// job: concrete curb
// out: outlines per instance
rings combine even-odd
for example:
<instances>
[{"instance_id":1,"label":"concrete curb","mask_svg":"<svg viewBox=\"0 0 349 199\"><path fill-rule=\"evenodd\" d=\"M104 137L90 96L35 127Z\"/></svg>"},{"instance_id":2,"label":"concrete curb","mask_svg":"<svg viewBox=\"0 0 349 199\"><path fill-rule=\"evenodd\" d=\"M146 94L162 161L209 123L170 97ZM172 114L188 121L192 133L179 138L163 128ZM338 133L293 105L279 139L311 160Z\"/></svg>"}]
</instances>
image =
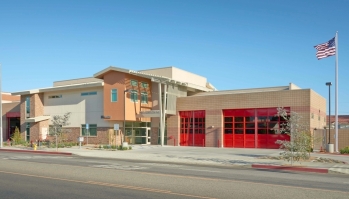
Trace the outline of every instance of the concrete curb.
<instances>
[{"instance_id":1,"label":"concrete curb","mask_svg":"<svg viewBox=\"0 0 349 199\"><path fill-rule=\"evenodd\" d=\"M253 164L252 163L252 168L261 169L279 170L297 171L304 172L321 173L329 173L329 169L325 168L315 168L307 167L291 166L273 165L254 164Z\"/></svg>"},{"instance_id":2,"label":"concrete curb","mask_svg":"<svg viewBox=\"0 0 349 199\"><path fill-rule=\"evenodd\" d=\"M33 150L17 149L0 149L0 151L11 152L28 153L35 153L44 154L61 155L72 155L72 153L66 152L61 152L49 151Z\"/></svg>"}]
</instances>

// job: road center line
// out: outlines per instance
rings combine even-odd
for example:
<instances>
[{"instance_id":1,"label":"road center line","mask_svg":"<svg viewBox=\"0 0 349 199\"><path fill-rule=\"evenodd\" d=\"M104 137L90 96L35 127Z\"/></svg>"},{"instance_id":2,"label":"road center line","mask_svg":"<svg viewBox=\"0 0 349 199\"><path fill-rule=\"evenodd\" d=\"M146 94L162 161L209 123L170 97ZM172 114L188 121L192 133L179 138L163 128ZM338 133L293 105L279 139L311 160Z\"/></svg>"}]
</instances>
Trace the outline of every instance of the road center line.
<instances>
[{"instance_id":1,"label":"road center line","mask_svg":"<svg viewBox=\"0 0 349 199\"><path fill-rule=\"evenodd\" d=\"M47 179L58 180L62 181L80 183L85 184L96 185L112 187L127 189L131 189L134 190L151 192L158 193L169 194L174 195L191 197L195 198L208 199L215 199L215 198L200 196L186 194L178 193L173 192L168 190L154 189L150 188L133 186L118 184L114 184L101 182L95 181L83 181L60 178L45 176L34 175L19 173L3 171L0 171L0 173L1 173L24 176L28 177L43 178Z\"/></svg>"},{"instance_id":2,"label":"road center line","mask_svg":"<svg viewBox=\"0 0 349 199\"><path fill-rule=\"evenodd\" d=\"M192 169L178 168L181 170L195 171L207 172L220 173L222 172L219 171L205 170L196 169Z\"/></svg>"}]
</instances>

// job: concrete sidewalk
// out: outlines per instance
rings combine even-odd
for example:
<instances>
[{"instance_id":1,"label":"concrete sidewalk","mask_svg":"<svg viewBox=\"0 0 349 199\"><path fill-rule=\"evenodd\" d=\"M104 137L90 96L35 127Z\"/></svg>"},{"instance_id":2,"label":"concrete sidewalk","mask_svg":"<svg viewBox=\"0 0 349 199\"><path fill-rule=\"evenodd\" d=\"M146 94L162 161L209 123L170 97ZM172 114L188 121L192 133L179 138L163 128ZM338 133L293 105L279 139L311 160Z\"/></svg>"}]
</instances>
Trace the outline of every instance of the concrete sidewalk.
<instances>
[{"instance_id":1,"label":"concrete sidewalk","mask_svg":"<svg viewBox=\"0 0 349 199\"><path fill-rule=\"evenodd\" d=\"M94 148L94 146L84 146L80 149L79 147L65 148L59 148L57 152L55 148L40 148L36 151L34 151L30 148L6 147L1 148L4 150L9 150L33 152L38 153L50 153L66 155L72 154L80 156L89 157L110 158L126 160L132 160L180 164L202 165L221 166L227 167L231 166L251 168L285 170L324 173L336 173L349 174L349 164L337 163L309 162L295 162L291 167L291 163L286 161L267 158L264 157L277 157L281 151L277 149L249 149L231 148L183 147L148 145L133 145L132 150L122 151L112 151ZM312 153L310 156L318 158L327 158L343 162L349 162L349 155L343 155Z\"/></svg>"}]
</instances>

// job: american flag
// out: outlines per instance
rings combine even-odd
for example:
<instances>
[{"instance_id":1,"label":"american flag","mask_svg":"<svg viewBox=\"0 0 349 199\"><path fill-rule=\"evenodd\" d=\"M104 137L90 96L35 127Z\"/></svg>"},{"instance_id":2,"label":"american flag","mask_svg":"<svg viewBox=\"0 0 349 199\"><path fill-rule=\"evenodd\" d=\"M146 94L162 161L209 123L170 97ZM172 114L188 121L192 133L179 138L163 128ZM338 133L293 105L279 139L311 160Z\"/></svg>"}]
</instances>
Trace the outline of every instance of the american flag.
<instances>
[{"instance_id":1,"label":"american flag","mask_svg":"<svg viewBox=\"0 0 349 199\"><path fill-rule=\"evenodd\" d=\"M335 38L332 39L328 41L328 42L317 45L314 47L318 50L317 51L316 55L318 59L319 61L320 59L335 55L336 53L336 49Z\"/></svg>"}]
</instances>

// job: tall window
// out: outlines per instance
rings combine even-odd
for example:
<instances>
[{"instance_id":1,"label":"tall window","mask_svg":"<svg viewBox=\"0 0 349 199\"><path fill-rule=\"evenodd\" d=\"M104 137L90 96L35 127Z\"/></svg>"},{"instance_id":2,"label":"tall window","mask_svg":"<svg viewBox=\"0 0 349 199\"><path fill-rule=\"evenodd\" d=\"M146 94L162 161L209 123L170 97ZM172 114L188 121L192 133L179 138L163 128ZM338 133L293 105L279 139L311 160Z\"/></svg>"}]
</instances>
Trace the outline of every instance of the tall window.
<instances>
[{"instance_id":1,"label":"tall window","mask_svg":"<svg viewBox=\"0 0 349 199\"><path fill-rule=\"evenodd\" d=\"M111 102L117 102L117 89L112 89L111 92Z\"/></svg>"},{"instance_id":2,"label":"tall window","mask_svg":"<svg viewBox=\"0 0 349 199\"><path fill-rule=\"evenodd\" d=\"M30 97L26 97L25 105L26 107L26 118L29 118L30 116Z\"/></svg>"},{"instance_id":3,"label":"tall window","mask_svg":"<svg viewBox=\"0 0 349 199\"><path fill-rule=\"evenodd\" d=\"M143 88L148 88L148 83L143 82L141 83L142 87Z\"/></svg>"},{"instance_id":4,"label":"tall window","mask_svg":"<svg viewBox=\"0 0 349 199\"><path fill-rule=\"evenodd\" d=\"M131 80L131 86L135 87L138 86L138 81L136 80Z\"/></svg>"},{"instance_id":5,"label":"tall window","mask_svg":"<svg viewBox=\"0 0 349 199\"><path fill-rule=\"evenodd\" d=\"M138 100L138 94L137 90L131 90L131 101L133 102L137 102Z\"/></svg>"},{"instance_id":6,"label":"tall window","mask_svg":"<svg viewBox=\"0 0 349 199\"><path fill-rule=\"evenodd\" d=\"M97 136L97 124L89 124L89 128L87 132L86 125L87 124L83 124L81 128L82 128L82 136Z\"/></svg>"},{"instance_id":7,"label":"tall window","mask_svg":"<svg viewBox=\"0 0 349 199\"><path fill-rule=\"evenodd\" d=\"M141 103L146 104L148 103L148 96L147 92L141 92Z\"/></svg>"},{"instance_id":8,"label":"tall window","mask_svg":"<svg viewBox=\"0 0 349 199\"><path fill-rule=\"evenodd\" d=\"M30 141L30 123L26 123L26 141Z\"/></svg>"}]
</instances>

